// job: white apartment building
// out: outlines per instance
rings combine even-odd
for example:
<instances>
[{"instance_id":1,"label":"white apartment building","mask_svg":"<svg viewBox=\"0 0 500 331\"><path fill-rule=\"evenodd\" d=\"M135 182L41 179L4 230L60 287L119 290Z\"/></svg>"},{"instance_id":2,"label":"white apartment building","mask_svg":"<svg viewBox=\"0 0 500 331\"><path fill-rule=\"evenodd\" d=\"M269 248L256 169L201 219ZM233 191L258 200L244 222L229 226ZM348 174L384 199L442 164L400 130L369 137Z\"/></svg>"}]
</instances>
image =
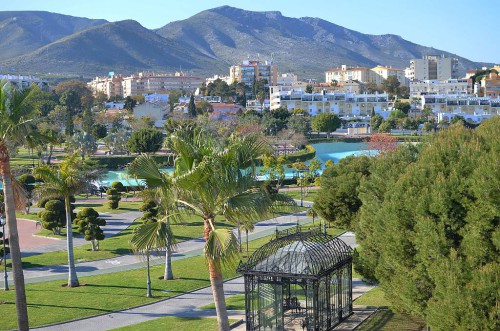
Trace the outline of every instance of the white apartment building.
<instances>
[{"instance_id":1,"label":"white apartment building","mask_svg":"<svg viewBox=\"0 0 500 331\"><path fill-rule=\"evenodd\" d=\"M96 94L99 92L105 93L110 98L116 96L124 97L155 93L166 93L173 90L181 90L187 93L193 93L204 81L204 79L197 77L187 75L181 72L176 72L175 74L155 73L140 73L126 77L119 75L113 75L106 77L97 77L87 84L92 91Z\"/></svg>"},{"instance_id":2,"label":"white apartment building","mask_svg":"<svg viewBox=\"0 0 500 331\"><path fill-rule=\"evenodd\" d=\"M48 89L48 82L31 75L27 76L19 75L0 75L0 81L5 81L10 85L15 87L21 89L27 88L34 84L35 85L36 85L41 89Z\"/></svg>"},{"instance_id":3,"label":"white apartment building","mask_svg":"<svg viewBox=\"0 0 500 331\"><path fill-rule=\"evenodd\" d=\"M336 68L330 69L325 72L325 83L331 83L332 81L343 82L355 80L364 83L373 83L380 84L390 76L396 76L401 85L406 85L405 72L401 69L384 66L379 65L373 68L359 67L351 67L343 64L340 68Z\"/></svg>"},{"instance_id":4,"label":"white apartment building","mask_svg":"<svg viewBox=\"0 0 500 331\"><path fill-rule=\"evenodd\" d=\"M348 118L366 116L371 115L372 111L380 111L388 108L388 96L386 93L378 94L356 94L348 92L326 92L326 91L310 93L306 93L302 90L287 89L282 87L275 86L270 88L271 92L270 109L277 109L281 107L285 107L289 110L300 108L306 110L313 116L325 112L329 112L334 113L341 117Z\"/></svg>"},{"instance_id":5,"label":"white apartment building","mask_svg":"<svg viewBox=\"0 0 500 331\"><path fill-rule=\"evenodd\" d=\"M427 94L434 95L438 94L443 95L449 94L450 95L466 95L468 92L468 79L449 79L444 81L434 80L411 81L409 86L410 88L410 97L416 97Z\"/></svg>"},{"instance_id":6,"label":"white apartment building","mask_svg":"<svg viewBox=\"0 0 500 331\"><path fill-rule=\"evenodd\" d=\"M370 70L375 74L372 74L372 82L377 83L375 84L379 85L390 76L396 76L401 85L407 85L404 70L396 68L388 67L379 65L375 67Z\"/></svg>"},{"instance_id":7,"label":"white apartment building","mask_svg":"<svg viewBox=\"0 0 500 331\"><path fill-rule=\"evenodd\" d=\"M154 93L165 93L174 90L181 90L187 93L193 93L204 81L204 79L199 77L189 76L181 72L177 72L173 74L139 73L139 74L123 78L123 97Z\"/></svg>"},{"instance_id":8,"label":"white apartment building","mask_svg":"<svg viewBox=\"0 0 500 331\"><path fill-rule=\"evenodd\" d=\"M123 96L123 76L119 75L111 75L106 77L95 77L92 81L87 83L87 86L92 90L94 95L101 93L107 95L108 99L118 96L121 97Z\"/></svg>"},{"instance_id":9,"label":"white apartment building","mask_svg":"<svg viewBox=\"0 0 500 331\"><path fill-rule=\"evenodd\" d=\"M409 79L413 81L416 80L439 80L458 79L458 59L454 58L447 58L443 56L433 55L428 55L420 59L412 59L410 62Z\"/></svg>"},{"instance_id":10,"label":"white apartment building","mask_svg":"<svg viewBox=\"0 0 500 331\"><path fill-rule=\"evenodd\" d=\"M343 82L350 80L356 80L363 83L367 83L372 81L371 73L369 68L363 67L351 67L343 64L340 68L336 68L330 69L325 72L325 83L331 83L332 81Z\"/></svg>"},{"instance_id":11,"label":"white apartment building","mask_svg":"<svg viewBox=\"0 0 500 331\"><path fill-rule=\"evenodd\" d=\"M277 77L277 81L276 85L279 86L296 86L296 85L298 82L298 76L294 74L290 73L286 73L282 74Z\"/></svg>"},{"instance_id":12,"label":"white apartment building","mask_svg":"<svg viewBox=\"0 0 500 331\"><path fill-rule=\"evenodd\" d=\"M252 87L254 80L266 79L270 86L275 86L277 83L277 67L272 62L266 61L262 63L257 61L244 60L241 65L230 66L230 82L244 82L247 86Z\"/></svg>"},{"instance_id":13,"label":"white apartment building","mask_svg":"<svg viewBox=\"0 0 500 331\"><path fill-rule=\"evenodd\" d=\"M500 98L494 99L490 97L480 97L468 95L456 95L445 94L441 95L420 95L421 101L422 109L427 106L431 108L432 112L436 114L442 113L449 114L472 115L476 116L493 115L500 115Z\"/></svg>"}]
</instances>

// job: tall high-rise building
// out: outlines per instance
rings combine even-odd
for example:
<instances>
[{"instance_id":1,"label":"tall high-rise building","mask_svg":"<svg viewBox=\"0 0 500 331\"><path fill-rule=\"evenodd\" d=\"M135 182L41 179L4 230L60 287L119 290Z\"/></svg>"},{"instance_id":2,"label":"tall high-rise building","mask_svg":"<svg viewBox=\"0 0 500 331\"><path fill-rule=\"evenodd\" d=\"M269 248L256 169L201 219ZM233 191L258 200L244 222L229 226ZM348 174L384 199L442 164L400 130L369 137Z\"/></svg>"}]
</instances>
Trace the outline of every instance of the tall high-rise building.
<instances>
[{"instance_id":1,"label":"tall high-rise building","mask_svg":"<svg viewBox=\"0 0 500 331\"><path fill-rule=\"evenodd\" d=\"M458 79L458 59L435 55L428 55L420 59L412 59L410 62L409 79L413 81L418 80L439 80Z\"/></svg>"},{"instance_id":2,"label":"tall high-rise building","mask_svg":"<svg viewBox=\"0 0 500 331\"><path fill-rule=\"evenodd\" d=\"M231 66L230 71L230 78L231 82L244 82L247 86L252 87L254 80L267 79L268 85L273 86L277 85L277 70L276 66L271 62L266 61L262 63L258 61L250 61L246 60L248 61L244 61L239 65Z\"/></svg>"}]
</instances>

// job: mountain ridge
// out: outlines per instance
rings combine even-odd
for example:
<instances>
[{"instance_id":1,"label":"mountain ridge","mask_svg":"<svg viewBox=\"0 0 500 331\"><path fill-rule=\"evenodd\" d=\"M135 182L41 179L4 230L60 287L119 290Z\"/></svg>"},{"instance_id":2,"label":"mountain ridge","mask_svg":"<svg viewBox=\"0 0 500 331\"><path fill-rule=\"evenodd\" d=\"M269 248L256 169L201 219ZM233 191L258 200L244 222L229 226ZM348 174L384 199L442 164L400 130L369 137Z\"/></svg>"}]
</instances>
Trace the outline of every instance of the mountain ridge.
<instances>
[{"instance_id":1,"label":"mountain ridge","mask_svg":"<svg viewBox=\"0 0 500 331\"><path fill-rule=\"evenodd\" d=\"M4 68L10 68L29 73L59 73L93 75L102 75L110 71L125 73L147 70L165 71L186 70L202 75L227 73L231 65L237 64L246 58L269 60L274 60L280 72L294 72L302 78L316 77L322 79L326 69L344 64L372 67L380 64L405 69L410 59L432 54L451 56L459 58L460 72L486 65L481 62L474 62L442 50L419 45L394 34L375 35L358 32L319 18L309 17L294 18L284 16L278 11L249 11L228 6L221 6L200 12L186 19L171 22L157 29L150 30L133 20L113 22L83 18L46 12L0 12L0 47L10 46L13 50L7 54L3 52L0 56L0 65ZM36 40L38 30L42 31L41 36ZM23 16L24 23L16 22Z\"/></svg>"}]
</instances>

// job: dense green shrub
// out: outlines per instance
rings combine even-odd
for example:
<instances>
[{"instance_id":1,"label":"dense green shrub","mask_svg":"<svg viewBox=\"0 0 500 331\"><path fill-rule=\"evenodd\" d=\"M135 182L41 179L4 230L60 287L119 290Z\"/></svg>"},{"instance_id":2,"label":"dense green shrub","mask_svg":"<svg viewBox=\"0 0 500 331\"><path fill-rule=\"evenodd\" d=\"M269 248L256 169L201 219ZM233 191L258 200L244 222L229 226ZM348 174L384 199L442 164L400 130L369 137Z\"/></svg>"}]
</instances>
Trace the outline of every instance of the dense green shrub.
<instances>
[{"instance_id":1,"label":"dense green shrub","mask_svg":"<svg viewBox=\"0 0 500 331\"><path fill-rule=\"evenodd\" d=\"M116 189L115 188L111 188L106 191L107 199L109 200L108 204L111 209L117 209L119 206L119 201L121 200L121 196L120 192Z\"/></svg>"},{"instance_id":2,"label":"dense green shrub","mask_svg":"<svg viewBox=\"0 0 500 331\"><path fill-rule=\"evenodd\" d=\"M139 209L144 214L141 218L142 222L146 224L157 221L158 211L158 206L154 200L152 199L147 199Z\"/></svg>"},{"instance_id":3,"label":"dense green shrub","mask_svg":"<svg viewBox=\"0 0 500 331\"><path fill-rule=\"evenodd\" d=\"M39 212L38 215L41 221L42 228L52 231L56 235L61 235L61 229L66 226L66 221L65 206L63 201L57 200L47 200L44 204L45 210Z\"/></svg>"},{"instance_id":4,"label":"dense green shrub","mask_svg":"<svg viewBox=\"0 0 500 331\"><path fill-rule=\"evenodd\" d=\"M99 241L104 240L105 236L101 227L106 225L106 221L99 217L99 213L92 208L84 208L78 212L74 222L78 227L77 232L84 234L85 241L90 241L92 245L92 251L99 250Z\"/></svg>"},{"instance_id":5,"label":"dense green shrub","mask_svg":"<svg viewBox=\"0 0 500 331\"><path fill-rule=\"evenodd\" d=\"M121 193L125 191L125 187L124 186L121 182L117 181L111 183L111 188L117 189L116 190L120 193Z\"/></svg>"},{"instance_id":6,"label":"dense green shrub","mask_svg":"<svg viewBox=\"0 0 500 331\"><path fill-rule=\"evenodd\" d=\"M124 168L136 158L136 156L97 156L89 158L90 160L95 161L97 165L101 166L102 168L111 169L119 169ZM173 157L168 155L155 155L151 157L160 165L165 166L173 166Z\"/></svg>"}]
</instances>

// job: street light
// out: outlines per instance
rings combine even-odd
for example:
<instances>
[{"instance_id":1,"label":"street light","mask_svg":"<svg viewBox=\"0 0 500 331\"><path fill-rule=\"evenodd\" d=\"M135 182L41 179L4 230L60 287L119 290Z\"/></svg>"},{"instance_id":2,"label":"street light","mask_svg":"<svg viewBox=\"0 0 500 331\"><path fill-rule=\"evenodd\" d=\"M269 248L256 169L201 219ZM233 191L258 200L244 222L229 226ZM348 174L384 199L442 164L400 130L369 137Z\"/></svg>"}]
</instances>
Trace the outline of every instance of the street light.
<instances>
[{"instance_id":1,"label":"street light","mask_svg":"<svg viewBox=\"0 0 500 331\"><path fill-rule=\"evenodd\" d=\"M6 249L5 244L6 246L5 231L6 219L1 213L0 215L0 226L2 226L2 232L3 252L4 272L4 289L5 291L9 290L8 281L7 271L6 260Z\"/></svg>"}]
</instances>

